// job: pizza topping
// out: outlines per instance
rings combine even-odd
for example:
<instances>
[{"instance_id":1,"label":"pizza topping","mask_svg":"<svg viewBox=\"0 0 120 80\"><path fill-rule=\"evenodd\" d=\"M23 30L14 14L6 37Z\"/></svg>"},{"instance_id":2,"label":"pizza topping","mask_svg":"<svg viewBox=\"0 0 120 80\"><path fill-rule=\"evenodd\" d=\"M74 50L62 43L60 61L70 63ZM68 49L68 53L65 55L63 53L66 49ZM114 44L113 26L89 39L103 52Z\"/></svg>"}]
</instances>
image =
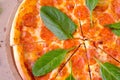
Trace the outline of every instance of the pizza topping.
<instances>
[{"instance_id":1,"label":"pizza topping","mask_svg":"<svg viewBox=\"0 0 120 80\"><path fill-rule=\"evenodd\" d=\"M79 6L75 7L74 11L74 15L81 20L84 20L89 17L89 12L86 6L80 5L82 6Z\"/></svg>"},{"instance_id":2,"label":"pizza topping","mask_svg":"<svg viewBox=\"0 0 120 80\"><path fill-rule=\"evenodd\" d=\"M91 25L91 27L93 23L92 20L92 13L94 9L97 5L98 4L98 0L86 0L86 4L90 11L90 15Z\"/></svg>"},{"instance_id":3,"label":"pizza topping","mask_svg":"<svg viewBox=\"0 0 120 80\"><path fill-rule=\"evenodd\" d=\"M71 19L59 10L56 8L48 6L42 6L41 9L40 13L41 17L42 18L44 23L48 29L56 35L60 40L72 38L72 34L76 29L77 26L75 24Z\"/></svg>"},{"instance_id":4,"label":"pizza topping","mask_svg":"<svg viewBox=\"0 0 120 80\"><path fill-rule=\"evenodd\" d=\"M28 13L24 15L23 18L23 25L27 27L29 27L36 28L37 26L37 20L36 16L32 13Z\"/></svg>"},{"instance_id":5,"label":"pizza topping","mask_svg":"<svg viewBox=\"0 0 120 80\"><path fill-rule=\"evenodd\" d=\"M120 18L120 0L112 0L112 9L115 14Z\"/></svg>"},{"instance_id":6,"label":"pizza topping","mask_svg":"<svg viewBox=\"0 0 120 80\"><path fill-rule=\"evenodd\" d=\"M40 5L45 6L52 6L56 4L58 5L59 3L59 5L64 1L62 0L40 0Z\"/></svg>"},{"instance_id":7,"label":"pizza topping","mask_svg":"<svg viewBox=\"0 0 120 80\"><path fill-rule=\"evenodd\" d=\"M34 65L32 69L32 71L35 77L36 76L42 76L48 73L59 66L62 62L64 59L66 55L70 50L75 49L73 48L67 50L63 49L59 49L53 50L48 52L37 60Z\"/></svg>"},{"instance_id":8,"label":"pizza topping","mask_svg":"<svg viewBox=\"0 0 120 80\"><path fill-rule=\"evenodd\" d=\"M88 51L88 58L90 62L90 65L92 65L96 63L97 62L93 59L93 55L94 57L98 55L98 53L94 48L92 49L89 48Z\"/></svg>"},{"instance_id":9,"label":"pizza topping","mask_svg":"<svg viewBox=\"0 0 120 80\"><path fill-rule=\"evenodd\" d=\"M98 36L101 30L101 28L96 25L95 27L90 28L88 32L89 32L88 35L89 35L88 38L96 38L97 37L98 39Z\"/></svg>"},{"instance_id":10,"label":"pizza topping","mask_svg":"<svg viewBox=\"0 0 120 80\"><path fill-rule=\"evenodd\" d=\"M104 14L103 13L108 11L109 13L110 0L99 0L98 3L93 12L94 17L96 17L100 15L100 14Z\"/></svg>"},{"instance_id":11,"label":"pizza topping","mask_svg":"<svg viewBox=\"0 0 120 80\"><path fill-rule=\"evenodd\" d=\"M116 43L119 47L120 45L120 39L119 37L116 41Z\"/></svg>"},{"instance_id":12,"label":"pizza topping","mask_svg":"<svg viewBox=\"0 0 120 80\"><path fill-rule=\"evenodd\" d=\"M106 62L107 63L102 63L96 59L96 60L99 64L100 65L100 69L101 75L103 80L119 80L120 78L120 68L110 63Z\"/></svg>"},{"instance_id":13,"label":"pizza topping","mask_svg":"<svg viewBox=\"0 0 120 80\"><path fill-rule=\"evenodd\" d=\"M90 77L88 71L88 65L86 60L85 51L81 49L72 57L71 62L72 60L72 68L74 69L72 69L74 76L76 79L77 80L90 80Z\"/></svg>"},{"instance_id":14,"label":"pizza topping","mask_svg":"<svg viewBox=\"0 0 120 80\"><path fill-rule=\"evenodd\" d=\"M75 55L72 57L72 61L73 71L78 71L82 69L80 68L83 68L85 64L84 57L83 57L78 54L79 55Z\"/></svg>"},{"instance_id":15,"label":"pizza topping","mask_svg":"<svg viewBox=\"0 0 120 80\"><path fill-rule=\"evenodd\" d=\"M23 44L35 42L36 37L34 37L28 32L27 31L23 31L20 38L21 39L21 43L23 43Z\"/></svg>"},{"instance_id":16,"label":"pizza topping","mask_svg":"<svg viewBox=\"0 0 120 80\"><path fill-rule=\"evenodd\" d=\"M95 9L93 10L96 12L103 12L107 10L109 6L110 1L106 0L99 0L97 5ZM98 13L98 15L99 15L99 14Z\"/></svg>"},{"instance_id":17,"label":"pizza topping","mask_svg":"<svg viewBox=\"0 0 120 80\"><path fill-rule=\"evenodd\" d=\"M84 35L88 35L86 34L89 32L90 28L90 19L88 19L85 21L87 22L82 25L82 30Z\"/></svg>"},{"instance_id":18,"label":"pizza topping","mask_svg":"<svg viewBox=\"0 0 120 80\"><path fill-rule=\"evenodd\" d=\"M41 34L40 35L42 39L46 41L50 41L53 40L54 36L54 35L50 30L45 27L47 26L42 26L41 29Z\"/></svg>"},{"instance_id":19,"label":"pizza topping","mask_svg":"<svg viewBox=\"0 0 120 80\"><path fill-rule=\"evenodd\" d=\"M39 52L38 55L42 55L44 51L43 48L44 48L46 44L33 43L25 43L27 44L23 44L23 47L25 52L38 51Z\"/></svg>"},{"instance_id":20,"label":"pizza topping","mask_svg":"<svg viewBox=\"0 0 120 80\"><path fill-rule=\"evenodd\" d=\"M62 70L61 70L59 74L54 80L58 78L59 78L59 76L63 78L65 78L69 73L68 74L68 70L67 66L64 66ZM61 65L60 64L60 66L61 66Z\"/></svg>"},{"instance_id":21,"label":"pizza topping","mask_svg":"<svg viewBox=\"0 0 120 80\"><path fill-rule=\"evenodd\" d=\"M53 0L40 0L40 5L44 6L48 5L49 6L53 6L54 5Z\"/></svg>"},{"instance_id":22,"label":"pizza topping","mask_svg":"<svg viewBox=\"0 0 120 80\"><path fill-rule=\"evenodd\" d=\"M79 43L79 41L74 39L67 39L69 40L65 40L64 43L64 47L65 49L69 49L70 48L78 45Z\"/></svg>"},{"instance_id":23,"label":"pizza topping","mask_svg":"<svg viewBox=\"0 0 120 80\"><path fill-rule=\"evenodd\" d=\"M104 25L111 24L115 22L113 17L109 14L108 13L104 13L100 15L99 14L98 19L100 24L104 26Z\"/></svg>"},{"instance_id":24,"label":"pizza topping","mask_svg":"<svg viewBox=\"0 0 120 80\"><path fill-rule=\"evenodd\" d=\"M113 43L111 42L115 40L115 36L114 35L111 31L110 29L105 27L106 28L103 28L100 32L99 37L100 35L101 42L102 40L104 45L105 44L109 42L111 43L109 44Z\"/></svg>"},{"instance_id":25,"label":"pizza topping","mask_svg":"<svg viewBox=\"0 0 120 80\"><path fill-rule=\"evenodd\" d=\"M120 36L120 22L119 22L117 23L116 23L108 25L108 26L112 31L112 32L118 36Z\"/></svg>"},{"instance_id":26,"label":"pizza topping","mask_svg":"<svg viewBox=\"0 0 120 80\"><path fill-rule=\"evenodd\" d=\"M67 1L65 5L68 11L72 12L74 8L75 4L74 5L73 1Z\"/></svg>"},{"instance_id":27,"label":"pizza topping","mask_svg":"<svg viewBox=\"0 0 120 80\"><path fill-rule=\"evenodd\" d=\"M24 51L28 52L32 51L36 51L36 44L28 43L30 44L25 44L23 45L24 49Z\"/></svg>"},{"instance_id":28,"label":"pizza topping","mask_svg":"<svg viewBox=\"0 0 120 80\"><path fill-rule=\"evenodd\" d=\"M120 56L118 53L118 51L116 49L110 48L104 46L103 48L106 52L108 54L115 57Z\"/></svg>"}]
</instances>

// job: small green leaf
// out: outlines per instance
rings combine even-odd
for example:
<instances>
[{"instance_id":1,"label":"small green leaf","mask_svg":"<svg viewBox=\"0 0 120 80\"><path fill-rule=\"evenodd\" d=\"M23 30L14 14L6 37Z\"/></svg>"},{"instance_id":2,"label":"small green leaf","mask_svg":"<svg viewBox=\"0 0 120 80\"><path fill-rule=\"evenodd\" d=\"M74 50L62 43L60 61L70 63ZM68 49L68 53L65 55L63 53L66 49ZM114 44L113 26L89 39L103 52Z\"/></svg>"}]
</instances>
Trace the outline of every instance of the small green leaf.
<instances>
[{"instance_id":1,"label":"small green leaf","mask_svg":"<svg viewBox=\"0 0 120 80\"><path fill-rule=\"evenodd\" d=\"M120 22L116 23L107 25L109 28L114 29L120 29Z\"/></svg>"},{"instance_id":2,"label":"small green leaf","mask_svg":"<svg viewBox=\"0 0 120 80\"><path fill-rule=\"evenodd\" d=\"M120 36L120 29L113 29L112 32L118 36Z\"/></svg>"},{"instance_id":3,"label":"small green leaf","mask_svg":"<svg viewBox=\"0 0 120 80\"><path fill-rule=\"evenodd\" d=\"M75 79L72 74L72 62L70 62L70 68L71 72L70 75L64 80L75 80Z\"/></svg>"},{"instance_id":4,"label":"small green leaf","mask_svg":"<svg viewBox=\"0 0 120 80\"><path fill-rule=\"evenodd\" d=\"M92 14L93 9L97 6L98 2L98 0L86 0L86 4Z\"/></svg>"},{"instance_id":5,"label":"small green leaf","mask_svg":"<svg viewBox=\"0 0 120 80\"><path fill-rule=\"evenodd\" d=\"M35 63L32 68L32 72L34 76L42 76L48 73L59 66L62 62L64 59L66 55L71 49L70 50L60 49L55 49L57 50L53 50L48 52L39 58Z\"/></svg>"},{"instance_id":6,"label":"small green leaf","mask_svg":"<svg viewBox=\"0 0 120 80\"><path fill-rule=\"evenodd\" d=\"M95 58L95 60L99 63L100 67L100 73L102 77L103 80L120 80L120 68L110 63L106 62L107 63L102 63L98 60Z\"/></svg>"},{"instance_id":7,"label":"small green leaf","mask_svg":"<svg viewBox=\"0 0 120 80\"><path fill-rule=\"evenodd\" d=\"M92 17L92 13L94 9L97 5L98 4L98 0L86 0L86 4L87 6L90 11L90 22L91 26L93 26Z\"/></svg>"},{"instance_id":8,"label":"small green leaf","mask_svg":"<svg viewBox=\"0 0 120 80\"><path fill-rule=\"evenodd\" d=\"M75 80L75 79L71 73L65 80Z\"/></svg>"},{"instance_id":9,"label":"small green leaf","mask_svg":"<svg viewBox=\"0 0 120 80\"><path fill-rule=\"evenodd\" d=\"M52 32L61 40L69 39L72 38L72 35L74 31L75 31L77 27L75 23L66 15L56 8L55 7L47 6L42 6L40 10L40 15L44 23L48 29Z\"/></svg>"},{"instance_id":10,"label":"small green leaf","mask_svg":"<svg viewBox=\"0 0 120 80\"><path fill-rule=\"evenodd\" d=\"M115 35L120 36L120 22L116 23L107 25L106 26L110 28Z\"/></svg>"}]
</instances>

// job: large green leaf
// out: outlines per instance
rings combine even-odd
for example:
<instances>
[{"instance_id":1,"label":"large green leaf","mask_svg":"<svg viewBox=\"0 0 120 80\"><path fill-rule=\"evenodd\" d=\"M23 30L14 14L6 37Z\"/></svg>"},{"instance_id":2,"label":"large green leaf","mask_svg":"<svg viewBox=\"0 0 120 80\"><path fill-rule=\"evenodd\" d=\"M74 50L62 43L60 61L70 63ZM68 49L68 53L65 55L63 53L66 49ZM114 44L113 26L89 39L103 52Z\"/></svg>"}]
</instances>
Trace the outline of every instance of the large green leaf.
<instances>
[{"instance_id":1,"label":"large green leaf","mask_svg":"<svg viewBox=\"0 0 120 80\"><path fill-rule=\"evenodd\" d=\"M44 23L48 29L52 32L61 40L72 38L72 35L74 31L75 31L77 26L76 25L69 17L56 8L55 7L47 6L42 6L40 10L40 15Z\"/></svg>"},{"instance_id":2,"label":"large green leaf","mask_svg":"<svg viewBox=\"0 0 120 80\"><path fill-rule=\"evenodd\" d=\"M59 66L64 59L66 55L70 50L75 49L73 48L72 48L68 50L60 49L53 50L48 52L39 58L35 63L32 68L32 72L34 76L42 76L48 73L54 69Z\"/></svg>"},{"instance_id":3,"label":"large green leaf","mask_svg":"<svg viewBox=\"0 0 120 80\"><path fill-rule=\"evenodd\" d=\"M105 80L120 80L120 68L110 63L106 62L106 63L99 65L102 67L100 68L102 79Z\"/></svg>"}]
</instances>

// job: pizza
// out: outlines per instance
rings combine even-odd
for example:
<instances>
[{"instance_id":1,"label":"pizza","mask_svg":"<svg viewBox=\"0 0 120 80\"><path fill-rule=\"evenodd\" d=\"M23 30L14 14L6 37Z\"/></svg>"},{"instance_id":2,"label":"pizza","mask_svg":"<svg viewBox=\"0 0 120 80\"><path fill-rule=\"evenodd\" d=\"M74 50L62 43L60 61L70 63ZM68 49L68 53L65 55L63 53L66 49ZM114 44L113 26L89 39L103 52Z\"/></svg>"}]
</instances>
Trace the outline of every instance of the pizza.
<instances>
[{"instance_id":1,"label":"pizza","mask_svg":"<svg viewBox=\"0 0 120 80\"><path fill-rule=\"evenodd\" d=\"M12 26L10 36L10 46L12 47L15 63L17 67L19 73L23 80L119 80L120 78L120 41L120 0L23 0L18 9L15 16Z\"/></svg>"}]
</instances>

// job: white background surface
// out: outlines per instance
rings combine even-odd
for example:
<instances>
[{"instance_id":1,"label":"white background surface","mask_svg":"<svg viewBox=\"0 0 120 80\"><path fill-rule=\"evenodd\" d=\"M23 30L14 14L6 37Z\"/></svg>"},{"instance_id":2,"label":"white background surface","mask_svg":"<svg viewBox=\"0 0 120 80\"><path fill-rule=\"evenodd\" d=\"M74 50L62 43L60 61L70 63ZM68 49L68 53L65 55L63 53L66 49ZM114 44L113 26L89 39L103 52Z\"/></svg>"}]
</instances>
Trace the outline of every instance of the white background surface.
<instances>
[{"instance_id":1,"label":"white background surface","mask_svg":"<svg viewBox=\"0 0 120 80\"><path fill-rule=\"evenodd\" d=\"M10 16L14 10L14 9L18 2L16 1L18 0L0 0L0 8L2 8L2 13L0 15L0 80L15 80L11 71L9 65L7 57L8 52L7 54L5 46L6 45L5 36L7 29L11 26L6 26L6 24L7 24L10 17Z\"/></svg>"}]
</instances>

